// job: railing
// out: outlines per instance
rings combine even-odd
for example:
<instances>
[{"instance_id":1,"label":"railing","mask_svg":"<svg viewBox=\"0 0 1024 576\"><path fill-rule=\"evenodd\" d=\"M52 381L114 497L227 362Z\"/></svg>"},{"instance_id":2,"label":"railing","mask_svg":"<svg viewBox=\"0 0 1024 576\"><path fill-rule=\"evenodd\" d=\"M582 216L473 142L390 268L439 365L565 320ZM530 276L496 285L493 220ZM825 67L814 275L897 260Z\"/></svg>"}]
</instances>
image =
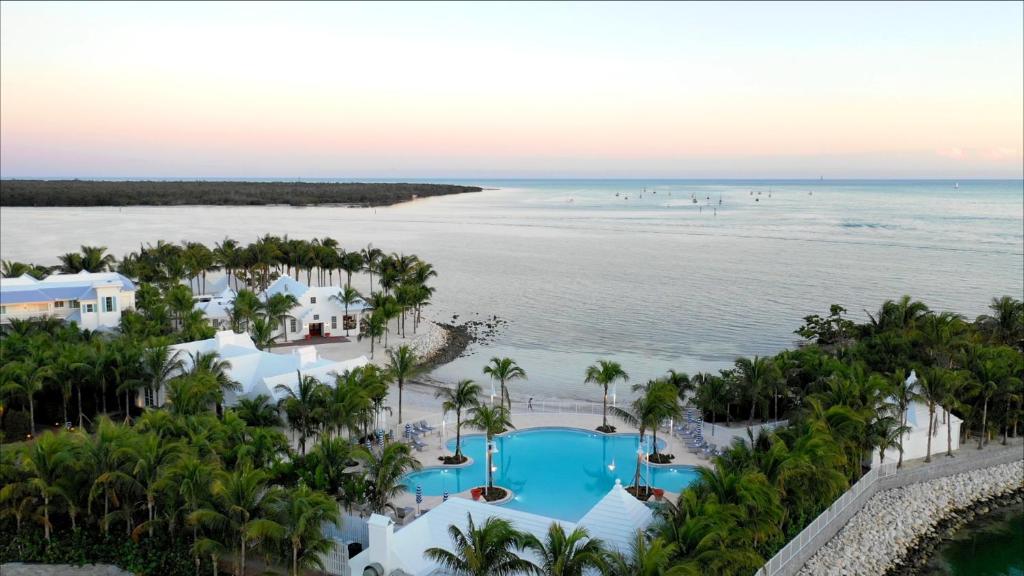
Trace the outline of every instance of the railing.
<instances>
[{"instance_id":1,"label":"railing","mask_svg":"<svg viewBox=\"0 0 1024 576\"><path fill-rule=\"evenodd\" d=\"M348 545L351 542L359 542L364 550L369 546L367 519L359 516L343 513L340 527L325 525L323 529L324 535L333 542L331 548L321 556L325 571L332 576L350 576L349 564Z\"/></svg>"},{"instance_id":2,"label":"railing","mask_svg":"<svg viewBox=\"0 0 1024 576\"><path fill-rule=\"evenodd\" d=\"M821 514L765 564L755 575L760 576L775 576L781 574L793 574L801 568L808 558L803 553L809 545L814 544L814 551L834 536L848 521L850 515L860 509L865 501L878 491L880 480L893 476L896 472L896 463L889 462L871 470Z\"/></svg>"}]
</instances>

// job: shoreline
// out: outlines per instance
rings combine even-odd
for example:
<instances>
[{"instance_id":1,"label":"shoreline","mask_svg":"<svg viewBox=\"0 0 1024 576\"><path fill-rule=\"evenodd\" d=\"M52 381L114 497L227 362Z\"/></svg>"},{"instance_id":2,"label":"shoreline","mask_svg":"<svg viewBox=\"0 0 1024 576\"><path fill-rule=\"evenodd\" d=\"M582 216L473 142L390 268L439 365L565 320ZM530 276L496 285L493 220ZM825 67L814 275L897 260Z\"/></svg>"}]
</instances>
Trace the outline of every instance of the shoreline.
<instances>
[{"instance_id":1,"label":"shoreline","mask_svg":"<svg viewBox=\"0 0 1024 576\"><path fill-rule=\"evenodd\" d=\"M884 576L926 576L934 573L929 570L929 564L944 544L953 540L958 533L968 524L999 512L1024 506L1024 485L1016 490L990 498L984 498L961 508L952 511L939 521L933 529L918 538L913 546L898 563L886 572Z\"/></svg>"}]
</instances>

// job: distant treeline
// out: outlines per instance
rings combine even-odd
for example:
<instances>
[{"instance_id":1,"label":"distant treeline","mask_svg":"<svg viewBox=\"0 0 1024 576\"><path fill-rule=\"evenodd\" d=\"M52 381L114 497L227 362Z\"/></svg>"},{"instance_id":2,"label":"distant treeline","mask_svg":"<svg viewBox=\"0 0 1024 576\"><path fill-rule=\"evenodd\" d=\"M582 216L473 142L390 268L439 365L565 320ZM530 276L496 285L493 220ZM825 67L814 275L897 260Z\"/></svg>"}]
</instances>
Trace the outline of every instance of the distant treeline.
<instances>
[{"instance_id":1,"label":"distant treeline","mask_svg":"<svg viewBox=\"0 0 1024 576\"><path fill-rule=\"evenodd\" d=\"M372 206L390 205L422 197L482 191L480 187L439 184L407 183L341 183L273 182L183 181L99 181L77 180L0 180L0 206L71 206L192 205L258 205L281 204L297 206L325 204L342 204Z\"/></svg>"}]
</instances>

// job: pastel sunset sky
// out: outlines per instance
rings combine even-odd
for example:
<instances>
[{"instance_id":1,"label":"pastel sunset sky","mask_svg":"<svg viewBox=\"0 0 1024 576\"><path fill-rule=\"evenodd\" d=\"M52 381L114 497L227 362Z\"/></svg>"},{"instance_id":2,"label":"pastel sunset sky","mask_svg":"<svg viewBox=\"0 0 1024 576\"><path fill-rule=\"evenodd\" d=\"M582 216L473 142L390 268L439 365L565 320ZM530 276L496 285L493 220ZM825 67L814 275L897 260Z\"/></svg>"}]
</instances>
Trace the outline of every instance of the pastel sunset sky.
<instances>
[{"instance_id":1,"label":"pastel sunset sky","mask_svg":"<svg viewBox=\"0 0 1024 576\"><path fill-rule=\"evenodd\" d=\"M382 177L540 177L1021 178L1024 164L1024 3L771 4L567 3L395 4L3 3L0 16L0 169L2 177Z\"/></svg>"}]
</instances>

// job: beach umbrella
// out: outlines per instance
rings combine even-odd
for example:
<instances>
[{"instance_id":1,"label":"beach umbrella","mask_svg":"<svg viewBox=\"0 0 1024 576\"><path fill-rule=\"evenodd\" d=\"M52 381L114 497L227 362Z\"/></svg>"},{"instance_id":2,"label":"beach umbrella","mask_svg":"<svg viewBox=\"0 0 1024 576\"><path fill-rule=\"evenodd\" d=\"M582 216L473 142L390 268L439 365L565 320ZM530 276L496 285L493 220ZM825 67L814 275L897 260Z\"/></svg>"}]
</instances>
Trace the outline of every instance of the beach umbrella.
<instances>
[{"instance_id":1,"label":"beach umbrella","mask_svg":"<svg viewBox=\"0 0 1024 576\"><path fill-rule=\"evenodd\" d=\"M373 446L371 441L370 438L367 438L365 442L365 445L368 451L372 451L372 448Z\"/></svg>"},{"instance_id":2,"label":"beach umbrella","mask_svg":"<svg viewBox=\"0 0 1024 576\"><path fill-rule=\"evenodd\" d=\"M442 497L444 502L445 502L448 500L449 496L449 493L446 489L443 493Z\"/></svg>"},{"instance_id":3,"label":"beach umbrella","mask_svg":"<svg viewBox=\"0 0 1024 576\"><path fill-rule=\"evenodd\" d=\"M410 423L406 423L405 426L405 437L411 437L412 430L411 425Z\"/></svg>"},{"instance_id":4,"label":"beach umbrella","mask_svg":"<svg viewBox=\"0 0 1024 576\"><path fill-rule=\"evenodd\" d=\"M378 447L382 449L384 445L384 431L382 430L377 430L377 441Z\"/></svg>"},{"instance_id":5,"label":"beach umbrella","mask_svg":"<svg viewBox=\"0 0 1024 576\"><path fill-rule=\"evenodd\" d=\"M417 509L417 513L419 513L420 504L422 503L422 489L420 484L417 484L415 493L416 497Z\"/></svg>"}]
</instances>

